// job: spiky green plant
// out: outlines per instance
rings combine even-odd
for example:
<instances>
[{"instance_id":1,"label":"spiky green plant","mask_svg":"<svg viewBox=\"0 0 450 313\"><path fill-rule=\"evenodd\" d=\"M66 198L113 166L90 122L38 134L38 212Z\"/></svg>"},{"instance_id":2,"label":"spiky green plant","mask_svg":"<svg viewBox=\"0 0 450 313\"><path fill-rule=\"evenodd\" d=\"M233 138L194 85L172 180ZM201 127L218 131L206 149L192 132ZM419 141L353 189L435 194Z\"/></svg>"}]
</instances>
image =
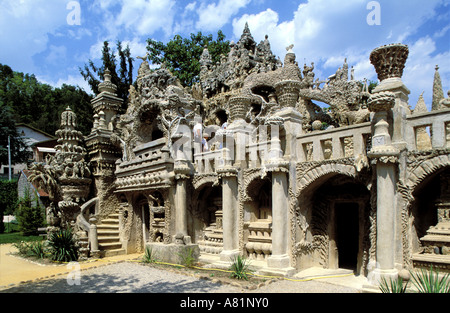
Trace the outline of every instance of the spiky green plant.
<instances>
[{"instance_id":1,"label":"spiky green plant","mask_svg":"<svg viewBox=\"0 0 450 313\"><path fill-rule=\"evenodd\" d=\"M380 286L379 285L380 290L384 293L405 293L408 283L409 282L403 283L403 278L399 277L395 279L390 278L389 280L382 276Z\"/></svg>"},{"instance_id":2,"label":"spiky green plant","mask_svg":"<svg viewBox=\"0 0 450 313\"><path fill-rule=\"evenodd\" d=\"M156 262L155 256L151 248L147 247L146 246L145 252L143 258L143 262L146 263L152 263Z\"/></svg>"},{"instance_id":3,"label":"spiky green plant","mask_svg":"<svg viewBox=\"0 0 450 313\"><path fill-rule=\"evenodd\" d=\"M433 267L431 266L429 271L424 269L417 272L411 272L411 276L413 284L417 288L420 293L450 293L450 274L446 274L440 277L438 270L433 271Z\"/></svg>"},{"instance_id":4,"label":"spiky green plant","mask_svg":"<svg viewBox=\"0 0 450 313\"><path fill-rule=\"evenodd\" d=\"M45 258L46 254L46 248L43 242L41 241L35 241L37 242L32 242L30 248L30 252L29 252L31 256L42 259Z\"/></svg>"},{"instance_id":5,"label":"spiky green plant","mask_svg":"<svg viewBox=\"0 0 450 313\"><path fill-rule=\"evenodd\" d=\"M51 234L49 240L49 244L51 256L52 260L60 262L65 262L76 261L78 258L78 249L74 238L72 232L73 231L69 228L67 229L58 231Z\"/></svg>"},{"instance_id":6,"label":"spiky green plant","mask_svg":"<svg viewBox=\"0 0 450 313\"><path fill-rule=\"evenodd\" d=\"M195 265L196 259L194 255L194 249L192 248L188 248L188 249L183 251L183 253L180 253L178 254L181 259L182 265L183 265L187 267L191 267Z\"/></svg>"},{"instance_id":7,"label":"spiky green plant","mask_svg":"<svg viewBox=\"0 0 450 313\"><path fill-rule=\"evenodd\" d=\"M232 264L230 268L231 274L231 278L234 278L248 280L248 276L247 275L251 272L250 267L249 269L250 264L249 260L244 257L240 255L231 258Z\"/></svg>"}]
</instances>

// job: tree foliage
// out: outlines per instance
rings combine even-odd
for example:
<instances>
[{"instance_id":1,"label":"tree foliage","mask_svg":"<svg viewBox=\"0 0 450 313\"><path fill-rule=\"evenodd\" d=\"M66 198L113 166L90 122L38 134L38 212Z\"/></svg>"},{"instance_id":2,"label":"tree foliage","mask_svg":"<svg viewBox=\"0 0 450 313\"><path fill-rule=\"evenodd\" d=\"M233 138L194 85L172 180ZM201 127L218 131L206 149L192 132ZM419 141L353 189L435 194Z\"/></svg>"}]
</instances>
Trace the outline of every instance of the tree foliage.
<instances>
[{"instance_id":1,"label":"tree foliage","mask_svg":"<svg viewBox=\"0 0 450 313\"><path fill-rule=\"evenodd\" d=\"M0 180L0 233L4 233L3 215L12 215L16 207L18 199L17 184L17 180L13 181Z\"/></svg>"},{"instance_id":2,"label":"tree foliage","mask_svg":"<svg viewBox=\"0 0 450 313\"><path fill-rule=\"evenodd\" d=\"M191 34L189 38L183 38L178 34L166 44L160 41L156 41L152 39L147 39L147 49L149 53L148 57L151 62L158 65L165 64L170 71L179 79L183 86L191 86L198 81L201 67L199 61L205 47L207 47L212 59L213 63L220 62L221 56L226 54L230 51L229 41L225 41L225 35L219 30L215 41L212 34L206 36L199 32L196 34Z\"/></svg>"},{"instance_id":3,"label":"tree foliage","mask_svg":"<svg viewBox=\"0 0 450 313\"><path fill-rule=\"evenodd\" d=\"M111 73L111 82L117 86L117 95L124 100L123 112L126 110L126 101L128 97L128 91L130 86L133 82L133 60L129 46L123 49L121 41L117 41L117 55L118 59L117 61L115 53L110 47L108 41L105 41L102 49L102 65L98 68L91 59L85 64L84 69L79 68L80 73L88 83L95 94L99 93L98 86L104 79L105 70L108 68Z\"/></svg>"},{"instance_id":4,"label":"tree foliage","mask_svg":"<svg viewBox=\"0 0 450 313\"><path fill-rule=\"evenodd\" d=\"M38 228L44 226L45 223L44 218L44 208L39 205L38 198L35 193L32 198L28 190L24 190L26 191L24 197L19 200L18 206L15 213L19 226L19 230L22 231L25 236L38 235Z\"/></svg>"},{"instance_id":5,"label":"tree foliage","mask_svg":"<svg viewBox=\"0 0 450 313\"><path fill-rule=\"evenodd\" d=\"M15 131L15 123L24 123L43 131L53 135L60 125L60 114L69 106L77 114L79 123L78 129L85 134L89 133L92 127L92 108L90 103L92 96L77 86L73 86L65 84L58 88L39 82L33 74L26 74L14 71L7 65L0 64L0 109L1 111L0 122L3 128L7 126L12 135ZM3 129L0 140L5 138ZM13 146L20 147L14 142ZM2 141L0 145L4 145ZM16 159L17 162L21 161Z\"/></svg>"}]
</instances>

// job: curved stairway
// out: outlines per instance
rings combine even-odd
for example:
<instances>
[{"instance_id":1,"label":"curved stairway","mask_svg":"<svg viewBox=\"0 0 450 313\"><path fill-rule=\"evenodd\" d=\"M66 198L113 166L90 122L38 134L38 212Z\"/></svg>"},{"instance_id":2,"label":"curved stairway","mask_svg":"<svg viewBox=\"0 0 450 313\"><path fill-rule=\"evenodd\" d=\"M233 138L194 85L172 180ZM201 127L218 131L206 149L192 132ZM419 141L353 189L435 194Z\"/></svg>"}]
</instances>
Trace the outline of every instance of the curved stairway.
<instances>
[{"instance_id":1,"label":"curved stairway","mask_svg":"<svg viewBox=\"0 0 450 313\"><path fill-rule=\"evenodd\" d=\"M126 250L122 246L120 239L119 232L119 213L116 211L115 213L109 214L107 218L103 219L97 226L98 241L100 253L101 257L108 257L110 256L126 254Z\"/></svg>"}]
</instances>

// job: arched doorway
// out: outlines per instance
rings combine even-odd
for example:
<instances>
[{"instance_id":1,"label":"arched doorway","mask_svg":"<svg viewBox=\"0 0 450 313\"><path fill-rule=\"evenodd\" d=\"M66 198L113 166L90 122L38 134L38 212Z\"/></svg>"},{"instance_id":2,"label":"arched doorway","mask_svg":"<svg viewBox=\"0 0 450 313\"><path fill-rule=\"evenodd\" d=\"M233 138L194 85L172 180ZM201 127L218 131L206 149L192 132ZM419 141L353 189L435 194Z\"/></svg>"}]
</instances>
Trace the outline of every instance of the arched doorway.
<instances>
[{"instance_id":1,"label":"arched doorway","mask_svg":"<svg viewBox=\"0 0 450 313\"><path fill-rule=\"evenodd\" d=\"M270 179L266 178L265 179L257 178L250 183L247 189L248 191L249 200L245 204L244 233L244 246L247 257L255 261L265 261L272 253L272 184Z\"/></svg>"},{"instance_id":2,"label":"arched doorway","mask_svg":"<svg viewBox=\"0 0 450 313\"><path fill-rule=\"evenodd\" d=\"M450 232L447 225L450 225L450 167L444 167L425 178L415 189L413 193L414 200L411 205L412 229L412 236L411 240L413 253L422 253L436 255L445 255L449 253L450 249L450 245L446 243L450 238Z\"/></svg>"},{"instance_id":3,"label":"arched doorway","mask_svg":"<svg viewBox=\"0 0 450 313\"><path fill-rule=\"evenodd\" d=\"M199 244L199 248L202 253L217 255L223 250L223 227L222 220L223 216L222 205L222 190L221 186L214 186L211 184L207 184L197 192L198 195L193 203L195 215L194 226L195 238L199 238L195 242Z\"/></svg>"},{"instance_id":4,"label":"arched doorway","mask_svg":"<svg viewBox=\"0 0 450 313\"><path fill-rule=\"evenodd\" d=\"M370 243L369 237L370 229L370 193L365 184L351 176L335 173L328 173L313 182L300 193L298 200L298 220L302 221L296 240L300 243L302 248L298 250L297 265L298 270L315 266L331 269L343 268L353 270L357 275L366 273Z\"/></svg>"}]
</instances>

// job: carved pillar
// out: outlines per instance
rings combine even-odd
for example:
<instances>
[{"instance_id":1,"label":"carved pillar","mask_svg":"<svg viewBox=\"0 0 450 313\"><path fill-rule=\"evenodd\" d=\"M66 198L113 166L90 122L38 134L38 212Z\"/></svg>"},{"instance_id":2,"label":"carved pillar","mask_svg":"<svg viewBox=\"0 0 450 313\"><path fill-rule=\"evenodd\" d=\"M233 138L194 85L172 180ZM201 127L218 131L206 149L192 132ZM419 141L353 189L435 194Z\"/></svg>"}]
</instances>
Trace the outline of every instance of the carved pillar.
<instances>
[{"instance_id":1,"label":"carved pillar","mask_svg":"<svg viewBox=\"0 0 450 313\"><path fill-rule=\"evenodd\" d=\"M289 227L288 214L288 183L286 169L281 167L278 171L273 170L272 175L272 250L272 254L268 259L268 266L276 268L288 268L290 263L287 252L288 244L288 231Z\"/></svg>"},{"instance_id":2,"label":"carved pillar","mask_svg":"<svg viewBox=\"0 0 450 313\"><path fill-rule=\"evenodd\" d=\"M272 254L267 260L268 272L289 276L295 271L290 265L290 259L288 254L289 228L290 230L288 215L289 210L288 195L288 180L287 178L289 162L283 159L283 152L281 149L279 137L279 131L283 124L283 118L279 117L272 117L266 120L271 132L271 146L269 152L269 158L265 165L267 170L272 172Z\"/></svg>"},{"instance_id":3,"label":"carved pillar","mask_svg":"<svg viewBox=\"0 0 450 313\"><path fill-rule=\"evenodd\" d=\"M223 167L216 170L222 177L222 215L223 237L223 250L220 254L220 260L223 261L228 262L235 256L239 254L239 221L238 198L238 193L237 172L235 168L231 167Z\"/></svg>"},{"instance_id":4,"label":"carved pillar","mask_svg":"<svg viewBox=\"0 0 450 313\"><path fill-rule=\"evenodd\" d=\"M384 277L396 279L399 273L395 267L396 227L396 202L395 198L396 182L396 172L399 152L392 144L389 129L389 124L387 118L395 104L395 95L388 91L372 94L368 102L368 106L370 111L375 113L372 121L374 132L372 139L372 148L368 155L372 159L372 163L375 164L377 179L377 218L376 261L377 267L371 274L373 283L378 284L382 276Z\"/></svg>"},{"instance_id":5,"label":"carved pillar","mask_svg":"<svg viewBox=\"0 0 450 313\"><path fill-rule=\"evenodd\" d=\"M183 240L185 244L191 244L191 239L188 234L187 213L187 181L189 177L191 171L189 167L183 162L177 162L174 168L176 182L175 199L175 225L176 233L175 238L182 235Z\"/></svg>"},{"instance_id":6,"label":"carved pillar","mask_svg":"<svg viewBox=\"0 0 450 313\"><path fill-rule=\"evenodd\" d=\"M410 90L404 84L401 79L403 71L409 52L408 46L400 44L392 44L379 47L375 49L371 52L370 59L376 70L380 83L373 91L374 94L387 91L393 93L395 98L395 104L390 113L390 117L392 120L392 144L400 150L406 147L405 136L405 117L411 114L408 104L408 97Z\"/></svg>"}]
</instances>

